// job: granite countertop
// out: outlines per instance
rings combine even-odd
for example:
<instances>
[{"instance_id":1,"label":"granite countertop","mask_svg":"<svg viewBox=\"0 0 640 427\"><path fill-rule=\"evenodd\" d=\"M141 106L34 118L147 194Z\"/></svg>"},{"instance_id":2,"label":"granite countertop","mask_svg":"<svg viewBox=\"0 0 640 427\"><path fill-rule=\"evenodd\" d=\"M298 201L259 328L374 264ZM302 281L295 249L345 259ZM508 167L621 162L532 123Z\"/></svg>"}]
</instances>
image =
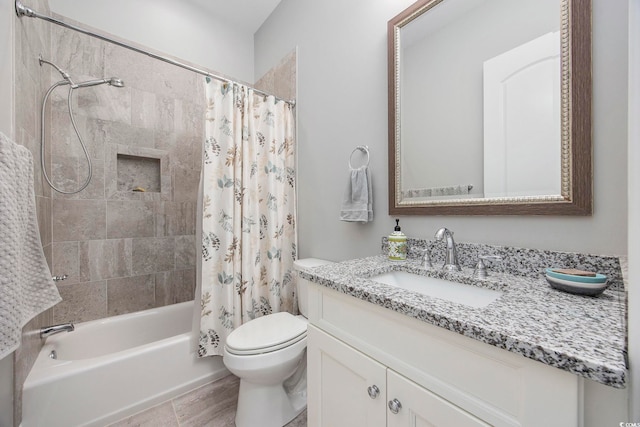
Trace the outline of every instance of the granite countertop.
<instances>
[{"instance_id":1,"label":"granite countertop","mask_svg":"<svg viewBox=\"0 0 640 427\"><path fill-rule=\"evenodd\" d=\"M422 268L418 260L390 261L386 256L380 255L326 265L300 272L302 277L340 292L497 347L616 388L624 388L626 379L625 300L624 292L609 289L597 297L578 296L552 289L543 277L525 277L497 272L485 279L472 279L472 270L466 269L459 273L448 273L436 268L429 270ZM397 288L373 281L366 278L382 273L401 270L483 287L504 292L499 299L483 308L475 308Z\"/></svg>"}]
</instances>

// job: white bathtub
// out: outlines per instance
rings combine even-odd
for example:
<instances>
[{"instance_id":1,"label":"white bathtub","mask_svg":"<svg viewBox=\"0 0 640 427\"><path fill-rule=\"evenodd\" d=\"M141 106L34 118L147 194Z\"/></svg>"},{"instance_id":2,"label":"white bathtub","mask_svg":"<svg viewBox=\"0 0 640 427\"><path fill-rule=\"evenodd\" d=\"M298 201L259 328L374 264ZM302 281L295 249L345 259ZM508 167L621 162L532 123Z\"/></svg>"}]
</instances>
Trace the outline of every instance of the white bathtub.
<instances>
[{"instance_id":1,"label":"white bathtub","mask_svg":"<svg viewBox=\"0 0 640 427\"><path fill-rule=\"evenodd\" d=\"M228 374L220 356L198 359L192 346L191 332L193 305L192 301L174 305L77 324L75 331L59 333L48 338L24 384L23 395L23 427L45 426L49 427L90 426L103 426L138 412ZM49 358L53 349L57 352L57 359Z\"/></svg>"}]
</instances>

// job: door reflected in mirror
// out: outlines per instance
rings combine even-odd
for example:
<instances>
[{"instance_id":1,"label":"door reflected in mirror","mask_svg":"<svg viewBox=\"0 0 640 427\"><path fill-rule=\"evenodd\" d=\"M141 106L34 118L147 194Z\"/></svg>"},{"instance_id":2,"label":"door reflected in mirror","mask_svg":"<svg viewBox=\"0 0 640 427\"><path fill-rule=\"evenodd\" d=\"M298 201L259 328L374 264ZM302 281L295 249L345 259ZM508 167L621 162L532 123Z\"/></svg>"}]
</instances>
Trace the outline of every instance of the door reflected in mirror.
<instances>
[{"instance_id":1,"label":"door reflected in mirror","mask_svg":"<svg viewBox=\"0 0 640 427\"><path fill-rule=\"evenodd\" d=\"M590 57L590 1L542 0L420 0L389 22L390 129L389 154L390 214L591 214Z\"/></svg>"}]
</instances>

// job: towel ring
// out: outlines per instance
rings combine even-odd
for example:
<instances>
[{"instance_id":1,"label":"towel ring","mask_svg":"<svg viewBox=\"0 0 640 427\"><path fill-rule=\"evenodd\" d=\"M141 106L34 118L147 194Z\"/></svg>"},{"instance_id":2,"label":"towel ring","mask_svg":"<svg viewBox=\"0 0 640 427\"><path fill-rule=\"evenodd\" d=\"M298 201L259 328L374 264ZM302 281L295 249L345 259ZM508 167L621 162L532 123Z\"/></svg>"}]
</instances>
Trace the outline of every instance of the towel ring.
<instances>
[{"instance_id":1,"label":"towel ring","mask_svg":"<svg viewBox=\"0 0 640 427\"><path fill-rule=\"evenodd\" d=\"M369 151L368 146L364 145L365 146L361 145L355 148L351 153L349 159L348 164L351 169L355 169L354 168L351 162L351 161L353 154L357 151L361 151L366 154L367 157L365 167L369 166L370 159L370 155Z\"/></svg>"}]
</instances>

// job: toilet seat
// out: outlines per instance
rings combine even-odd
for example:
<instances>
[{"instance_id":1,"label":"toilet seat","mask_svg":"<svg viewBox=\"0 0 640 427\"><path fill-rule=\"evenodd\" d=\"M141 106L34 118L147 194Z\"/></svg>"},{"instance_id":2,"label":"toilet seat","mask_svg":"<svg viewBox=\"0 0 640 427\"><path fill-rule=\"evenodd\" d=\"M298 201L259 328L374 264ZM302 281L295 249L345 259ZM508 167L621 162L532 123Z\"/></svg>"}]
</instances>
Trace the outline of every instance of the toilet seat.
<instances>
[{"instance_id":1,"label":"toilet seat","mask_svg":"<svg viewBox=\"0 0 640 427\"><path fill-rule=\"evenodd\" d=\"M271 352L290 346L306 337L307 327L307 322L301 318L286 312L279 312L252 320L235 329L227 338L225 347L229 353L237 355L253 355Z\"/></svg>"}]
</instances>

